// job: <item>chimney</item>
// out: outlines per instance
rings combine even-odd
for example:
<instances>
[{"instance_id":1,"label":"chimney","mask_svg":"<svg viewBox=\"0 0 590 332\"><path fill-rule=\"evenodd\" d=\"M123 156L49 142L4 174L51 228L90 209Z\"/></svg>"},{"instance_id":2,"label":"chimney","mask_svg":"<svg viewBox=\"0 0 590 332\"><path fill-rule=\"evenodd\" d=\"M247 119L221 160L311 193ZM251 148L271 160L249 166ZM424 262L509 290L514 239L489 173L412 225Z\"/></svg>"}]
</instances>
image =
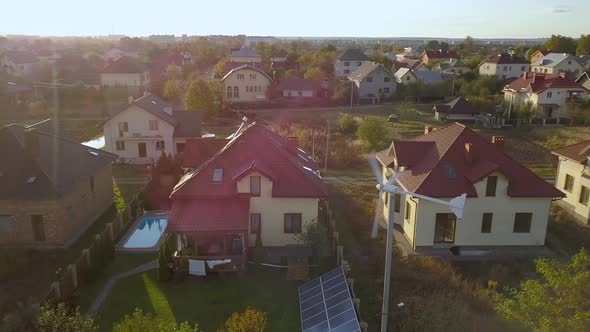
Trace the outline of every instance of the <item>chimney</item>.
<instances>
[{"instance_id":1,"label":"chimney","mask_svg":"<svg viewBox=\"0 0 590 332\"><path fill-rule=\"evenodd\" d=\"M297 151L299 146L298 137L287 137L287 149L291 152L295 154L297 154Z\"/></svg>"},{"instance_id":2,"label":"chimney","mask_svg":"<svg viewBox=\"0 0 590 332\"><path fill-rule=\"evenodd\" d=\"M32 128L29 128L25 129L25 150L28 156L32 159L36 159L39 155L39 144L38 137L36 133L36 130Z\"/></svg>"},{"instance_id":3,"label":"chimney","mask_svg":"<svg viewBox=\"0 0 590 332\"><path fill-rule=\"evenodd\" d=\"M469 163L470 164L476 162L478 158L476 150L472 143L465 143L465 158L468 164Z\"/></svg>"},{"instance_id":4,"label":"chimney","mask_svg":"<svg viewBox=\"0 0 590 332\"><path fill-rule=\"evenodd\" d=\"M504 136L492 136L492 144L502 150L504 149L504 140L505 140Z\"/></svg>"},{"instance_id":5,"label":"chimney","mask_svg":"<svg viewBox=\"0 0 590 332\"><path fill-rule=\"evenodd\" d=\"M174 110L170 107L167 107L163 108L163 111L171 115L172 115L173 111Z\"/></svg>"},{"instance_id":6,"label":"chimney","mask_svg":"<svg viewBox=\"0 0 590 332\"><path fill-rule=\"evenodd\" d=\"M566 78L566 74L564 72L560 72L559 75L561 78Z\"/></svg>"},{"instance_id":7,"label":"chimney","mask_svg":"<svg viewBox=\"0 0 590 332\"><path fill-rule=\"evenodd\" d=\"M134 102L134 97L133 96L129 96L128 99L128 103L131 104Z\"/></svg>"},{"instance_id":8,"label":"chimney","mask_svg":"<svg viewBox=\"0 0 590 332\"><path fill-rule=\"evenodd\" d=\"M425 126L424 133L425 134L427 134L433 131L433 127L431 126Z\"/></svg>"}]
</instances>

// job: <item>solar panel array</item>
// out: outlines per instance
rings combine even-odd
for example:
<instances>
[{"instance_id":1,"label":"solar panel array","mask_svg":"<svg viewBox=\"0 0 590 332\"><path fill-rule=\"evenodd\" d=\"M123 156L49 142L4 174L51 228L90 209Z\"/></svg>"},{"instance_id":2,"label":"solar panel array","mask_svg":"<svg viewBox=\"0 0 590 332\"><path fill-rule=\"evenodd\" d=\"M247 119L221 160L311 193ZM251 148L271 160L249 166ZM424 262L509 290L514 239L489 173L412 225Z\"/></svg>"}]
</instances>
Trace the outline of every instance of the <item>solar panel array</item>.
<instances>
[{"instance_id":1,"label":"solar panel array","mask_svg":"<svg viewBox=\"0 0 590 332\"><path fill-rule=\"evenodd\" d=\"M335 269L321 276L306 283L299 287L299 297L302 332L329 332L333 331L340 332L346 332L361 331L354 305L353 304L350 292L342 266Z\"/></svg>"}]
</instances>

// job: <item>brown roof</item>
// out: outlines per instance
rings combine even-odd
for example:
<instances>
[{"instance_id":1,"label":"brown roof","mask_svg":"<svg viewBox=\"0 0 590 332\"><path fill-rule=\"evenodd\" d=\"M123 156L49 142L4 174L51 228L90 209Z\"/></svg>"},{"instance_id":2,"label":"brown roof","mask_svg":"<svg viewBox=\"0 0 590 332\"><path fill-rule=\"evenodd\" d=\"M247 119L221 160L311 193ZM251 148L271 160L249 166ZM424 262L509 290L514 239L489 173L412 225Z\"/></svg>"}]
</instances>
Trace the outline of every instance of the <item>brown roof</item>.
<instances>
[{"instance_id":1,"label":"brown roof","mask_svg":"<svg viewBox=\"0 0 590 332\"><path fill-rule=\"evenodd\" d=\"M444 59L455 58L459 58L459 57L456 52L448 50L426 50L425 53L429 59Z\"/></svg>"},{"instance_id":2,"label":"brown roof","mask_svg":"<svg viewBox=\"0 0 590 332\"><path fill-rule=\"evenodd\" d=\"M590 140L588 140L561 148L553 151L552 154L569 159L576 162L581 163L586 163L590 154Z\"/></svg>"},{"instance_id":3,"label":"brown roof","mask_svg":"<svg viewBox=\"0 0 590 332\"><path fill-rule=\"evenodd\" d=\"M548 74L531 72L527 72L520 77L504 87L504 91L508 90L519 91L525 91L530 90L535 93L539 93L551 88L567 88L578 89L585 92L587 90L580 84L564 77L559 74Z\"/></svg>"},{"instance_id":4,"label":"brown roof","mask_svg":"<svg viewBox=\"0 0 590 332\"><path fill-rule=\"evenodd\" d=\"M529 62L525 59L521 57L518 56L505 53L503 53L488 58L483 61L485 63L506 64L528 64Z\"/></svg>"},{"instance_id":5,"label":"brown roof","mask_svg":"<svg viewBox=\"0 0 590 332\"><path fill-rule=\"evenodd\" d=\"M100 72L103 73L142 73L147 71L144 66L140 63L128 57L124 56L120 58L102 68Z\"/></svg>"},{"instance_id":6,"label":"brown roof","mask_svg":"<svg viewBox=\"0 0 590 332\"><path fill-rule=\"evenodd\" d=\"M461 114L478 114L482 111L475 106L466 99L462 97L459 97L446 104L439 104L434 106L434 110L442 113Z\"/></svg>"}]
</instances>

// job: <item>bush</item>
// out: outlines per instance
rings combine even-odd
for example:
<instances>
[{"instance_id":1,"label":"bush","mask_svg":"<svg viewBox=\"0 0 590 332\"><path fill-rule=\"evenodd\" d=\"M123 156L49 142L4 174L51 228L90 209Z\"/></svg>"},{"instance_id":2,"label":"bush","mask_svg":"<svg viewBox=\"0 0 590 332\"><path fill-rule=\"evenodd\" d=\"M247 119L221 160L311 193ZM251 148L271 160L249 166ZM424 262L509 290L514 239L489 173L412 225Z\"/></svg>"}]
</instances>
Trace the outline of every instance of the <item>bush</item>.
<instances>
[{"instance_id":1,"label":"bush","mask_svg":"<svg viewBox=\"0 0 590 332\"><path fill-rule=\"evenodd\" d=\"M343 134L349 135L353 135L356 132L357 128L357 123L353 115L349 114L343 114L339 117L338 121L338 125L340 130Z\"/></svg>"},{"instance_id":2,"label":"bush","mask_svg":"<svg viewBox=\"0 0 590 332\"><path fill-rule=\"evenodd\" d=\"M266 331L267 325L267 314L257 309L252 307L248 307L243 313L233 313L230 317L225 323L225 327L224 332L262 332Z\"/></svg>"},{"instance_id":3,"label":"bush","mask_svg":"<svg viewBox=\"0 0 590 332\"><path fill-rule=\"evenodd\" d=\"M375 117L367 117L360 125L357 130L358 137L362 139L369 149L379 149L383 147L386 140L386 132L385 123L383 119Z\"/></svg>"},{"instance_id":4,"label":"bush","mask_svg":"<svg viewBox=\"0 0 590 332\"><path fill-rule=\"evenodd\" d=\"M56 305L46 304L41 307L41 311L36 323L37 331L42 332L93 332L97 331L97 326L93 319L80 313L79 308L71 309L67 308L63 302Z\"/></svg>"},{"instance_id":5,"label":"bush","mask_svg":"<svg viewBox=\"0 0 590 332\"><path fill-rule=\"evenodd\" d=\"M199 332L199 328L197 324L190 326L189 322L184 322L179 325L176 322L163 320L153 316L149 313L143 313L141 309L136 308L132 315L127 315L113 326L113 332Z\"/></svg>"}]
</instances>

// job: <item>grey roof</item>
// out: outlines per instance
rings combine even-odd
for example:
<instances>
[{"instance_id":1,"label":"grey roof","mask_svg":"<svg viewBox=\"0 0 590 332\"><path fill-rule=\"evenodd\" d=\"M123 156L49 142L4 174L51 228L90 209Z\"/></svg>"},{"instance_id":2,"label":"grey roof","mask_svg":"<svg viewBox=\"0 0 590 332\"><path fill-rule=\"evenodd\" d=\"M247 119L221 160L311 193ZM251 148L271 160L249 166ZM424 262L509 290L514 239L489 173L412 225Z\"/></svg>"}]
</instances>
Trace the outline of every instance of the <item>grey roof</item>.
<instances>
[{"instance_id":1,"label":"grey roof","mask_svg":"<svg viewBox=\"0 0 590 332\"><path fill-rule=\"evenodd\" d=\"M579 59L572 55L567 53L549 53L534 63L532 64L536 66L541 66L552 67L556 66L560 63L567 59L569 59L577 62L581 65Z\"/></svg>"},{"instance_id":2,"label":"grey roof","mask_svg":"<svg viewBox=\"0 0 590 332\"><path fill-rule=\"evenodd\" d=\"M260 73L266 77L271 81L272 81L271 77L263 70L254 66L246 64L234 68L225 74L221 81L224 81L227 77L233 73L243 69L250 69L256 71Z\"/></svg>"},{"instance_id":3,"label":"grey roof","mask_svg":"<svg viewBox=\"0 0 590 332\"><path fill-rule=\"evenodd\" d=\"M429 71L424 70L426 71L415 71L414 73L417 77L419 79L423 81L428 84L429 83L434 83L439 82L443 80L443 76L440 72L434 71Z\"/></svg>"},{"instance_id":4,"label":"grey roof","mask_svg":"<svg viewBox=\"0 0 590 332\"><path fill-rule=\"evenodd\" d=\"M231 56L234 57L247 57L260 58L260 56L256 51L251 48L247 46L244 46L238 50L231 52Z\"/></svg>"},{"instance_id":5,"label":"grey roof","mask_svg":"<svg viewBox=\"0 0 590 332\"><path fill-rule=\"evenodd\" d=\"M373 62L365 62L353 72L348 76L352 80L361 80L363 79L379 68L381 68L391 75L393 76L390 71L385 68L382 64Z\"/></svg>"},{"instance_id":6,"label":"grey roof","mask_svg":"<svg viewBox=\"0 0 590 332\"><path fill-rule=\"evenodd\" d=\"M41 199L56 198L75 189L78 185L109 165L118 157L114 154L91 148L69 140L15 124L11 124L0 129L0 156L10 156L10 158L0 158L0 199Z\"/></svg>"},{"instance_id":7,"label":"grey roof","mask_svg":"<svg viewBox=\"0 0 590 332\"><path fill-rule=\"evenodd\" d=\"M342 61L368 61L369 59L367 55L359 49L353 48L345 50L338 59Z\"/></svg>"},{"instance_id":8,"label":"grey roof","mask_svg":"<svg viewBox=\"0 0 590 332\"><path fill-rule=\"evenodd\" d=\"M164 109L169 108L173 111L176 110L180 110L180 108L175 105L164 100L160 98L155 95L150 93L141 97L134 101L134 104L149 112L167 122L175 126L179 124L172 114L167 113Z\"/></svg>"},{"instance_id":9,"label":"grey roof","mask_svg":"<svg viewBox=\"0 0 590 332\"><path fill-rule=\"evenodd\" d=\"M434 111L443 113L458 114L477 114L481 113L481 110L477 108L471 103L466 99L462 97L458 97L446 104L439 104L434 106Z\"/></svg>"},{"instance_id":10,"label":"grey roof","mask_svg":"<svg viewBox=\"0 0 590 332\"><path fill-rule=\"evenodd\" d=\"M173 117L177 120L178 124L175 128L173 136L176 137L201 137L202 111L173 111Z\"/></svg>"}]
</instances>

